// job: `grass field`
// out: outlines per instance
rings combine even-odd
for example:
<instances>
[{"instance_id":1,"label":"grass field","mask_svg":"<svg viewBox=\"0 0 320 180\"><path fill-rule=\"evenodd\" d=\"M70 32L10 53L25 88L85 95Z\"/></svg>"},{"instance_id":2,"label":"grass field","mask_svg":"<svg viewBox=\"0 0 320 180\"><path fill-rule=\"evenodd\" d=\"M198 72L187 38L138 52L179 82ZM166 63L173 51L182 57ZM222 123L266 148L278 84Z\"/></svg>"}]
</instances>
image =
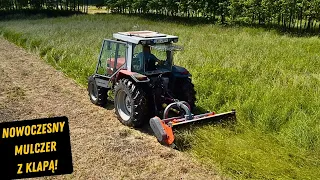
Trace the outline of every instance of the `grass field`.
<instances>
[{"instance_id":1,"label":"grass field","mask_svg":"<svg viewBox=\"0 0 320 180\"><path fill-rule=\"evenodd\" d=\"M316 37L291 37L260 29L235 27L229 28L210 25L203 25L191 26L174 23L150 21L130 16L110 15L85 15L60 18L44 19L0 21L0 31L3 36L21 46L38 54L51 64L73 78L80 84L86 86L88 76L93 73L103 38L111 38L113 32L133 30L152 30L180 36L179 44L185 47L184 51L175 54L176 64L184 66L192 73L197 92L197 105L205 109L218 112L228 111L234 108L237 112L237 125L230 127L210 126L197 129L191 133L181 133L186 137L190 138L190 148L187 152L209 166L218 167L221 171L236 179L250 178L255 179L318 179L320 175L320 110L320 53L320 40Z\"/></svg>"}]
</instances>

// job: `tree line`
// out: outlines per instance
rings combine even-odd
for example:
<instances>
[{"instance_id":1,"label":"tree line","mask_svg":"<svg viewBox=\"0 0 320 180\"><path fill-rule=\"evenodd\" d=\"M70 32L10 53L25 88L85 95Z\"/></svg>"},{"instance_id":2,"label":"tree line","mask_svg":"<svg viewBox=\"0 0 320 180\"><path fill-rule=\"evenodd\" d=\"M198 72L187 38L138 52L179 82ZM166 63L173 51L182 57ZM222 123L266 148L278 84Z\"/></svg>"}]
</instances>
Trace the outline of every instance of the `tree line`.
<instances>
[{"instance_id":1,"label":"tree line","mask_svg":"<svg viewBox=\"0 0 320 180\"><path fill-rule=\"evenodd\" d=\"M0 10L8 11L17 10L54 10L73 11L78 11L87 12L88 2L88 0L0 0Z\"/></svg>"},{"instance_id":2,"label":"tree line","mask_svg":"<svg viewBox=\"0 0 320 180\"><path fill-rule=\"evenodd\" d=\"M52 10L77 11L87 12L88 6L90 4L104 5L112 12L120 13L151 14L179 17L193 18L194 17L202 18L214 23L219 22L223 24L230 23L237 23L256 24L266 26L278 26L285 30L294 30L320 33L320 0L0 0L0 10L4 10L8 11L13 10L21 10L28 9L43 10L41 9Z\"/></svg>"},{"instance_id":3,"label":"tree line","mask_svg":"<svg viewBox=\"0 0 320 180\"><path fill-rule=\"evenodd\" d=\"M149 13L166 15L167 16L180 16L189 18L192 17L201 17L210 20L213 22L219 22L223 24L233 22L240 22L250 24L256 24L268 26L278 25L284 29L292 29L318 32L320 28L318 22L320 19L320 0L105 0L105 5L111 12L122 13L130 13L149 14Z\"/></svg>"}]
</instances>

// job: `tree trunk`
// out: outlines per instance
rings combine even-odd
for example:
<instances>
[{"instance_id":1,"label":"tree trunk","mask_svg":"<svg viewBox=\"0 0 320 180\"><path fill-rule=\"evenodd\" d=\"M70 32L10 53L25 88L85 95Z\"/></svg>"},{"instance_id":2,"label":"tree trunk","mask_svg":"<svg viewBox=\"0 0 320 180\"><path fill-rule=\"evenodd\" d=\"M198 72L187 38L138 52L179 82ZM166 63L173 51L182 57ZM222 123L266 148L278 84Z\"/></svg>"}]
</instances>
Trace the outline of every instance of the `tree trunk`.
<instances>
[{"instance_id":1,"label":"tree trunk","mask_svg":"<svg viewBox=\"0 0 320 180\"><path fill-rule=\"evenodd\" d=\"M310 31L311 29L311 25L312 17L310 16L308 20L307 31Z\"/></svg>"},{"instance_id":2,"label":"tree trunk","mask_svg":"<svg viewBox=\"0 0 320 180\"><path fill-rule=\"evenodd\" d=\"M254 24L255 19L255 15L253 11L252 16L252 24Z\"/></svg>"},{"instance_id":3,"label":"tree trunk","mask_svg":"<svg viewBox=\"0 0 320 180\"><path fill-rule=\"evenodd\" d=\"M224 24L225 24L225 17L224 13L222 13L221 18L221 23Z\"/></svg>"}]
</instances>

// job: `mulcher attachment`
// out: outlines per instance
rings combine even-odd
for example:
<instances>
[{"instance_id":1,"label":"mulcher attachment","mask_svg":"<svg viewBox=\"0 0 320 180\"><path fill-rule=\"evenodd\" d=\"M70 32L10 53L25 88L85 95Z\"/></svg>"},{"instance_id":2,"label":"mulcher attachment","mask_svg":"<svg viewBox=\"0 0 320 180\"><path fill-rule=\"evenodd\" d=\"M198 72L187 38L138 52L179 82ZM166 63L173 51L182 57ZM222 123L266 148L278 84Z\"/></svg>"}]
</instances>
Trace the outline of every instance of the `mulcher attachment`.
<instances>
[{"instance_id":1,"label":"mulcher attachment","mask_svg":"<svg viewBox=\"0 0 320 180\"><path fill-rule=\"evenodd\" d=\"M175 102L168 105L165 110L163 119L161 119L157 116L150 119L149 123L157 139L161 144L171 146L173 143L175 138L174 137L173 129L177 127L198 123L209 122L217 120L224 119L235 116L235 110L233 110L229 112L224 113L216 114L213 112L203 114L199 115L195 115L191 114L189 106L187 103L182 101L183 102ZM178 106L179 108L184 110L186 115L183 117L179 117L167 118L169 110L172 106Z\"/></svg>"},{"instance_id":2,"label":"mulcher attachment","mask_svg":"<svg viewBox=\"0 0 320 180\"><path fill-rule=\"evenodd\" d=\"M154 134L158 140L161 144L170 145L174 142L174 136L172 128L166 124L158 117L155 117L150 119L150 125L154 133Z\"/></svg>"}]
</instances>

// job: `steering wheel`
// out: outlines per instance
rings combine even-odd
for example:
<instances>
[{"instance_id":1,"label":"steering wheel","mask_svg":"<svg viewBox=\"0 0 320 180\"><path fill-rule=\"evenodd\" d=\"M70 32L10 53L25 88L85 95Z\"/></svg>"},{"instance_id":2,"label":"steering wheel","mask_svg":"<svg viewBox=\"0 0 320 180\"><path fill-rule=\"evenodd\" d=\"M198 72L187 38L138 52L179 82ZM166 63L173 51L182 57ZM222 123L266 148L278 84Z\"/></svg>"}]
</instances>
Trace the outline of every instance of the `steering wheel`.
<instances>
[{"instance_id":1,"label":"steering wheel","mask_svg":"<svg viewBox=\"0 0 320 180\"><path fill-rule=\"evenodd\" d=\"M168 62L169 61L164 61L160 60L157 65L160 66L167 66Z\"/></svg>"},{"instance_id":2,"label":"steering wheel","mask_svg":"<svg viewBox=\"0 0 320 180\"><path fill-rule=\"evenodd\" d=\"M157 66L159 66L163 65L163 62L161 60L157 62Z\"/></svg>"},{"instance_id":3,"label":"steering wheel","mask_svg":"<svg viewBox=\"0 0 320 180\"><path fill-rule=\"evenodd\" d=\"M138 54L139 53L134 53L133 56L133 58L137 58Z\"/></svg>"},{"instance_id":4,"label":"steering wheel","mask_svg":"<svg viewBox=\"0 0 320 180\"><path fill-rule=\"evenodd\" d=\"M141 68L140 66L140 62L138 56L137 58L138 53L135 53L132 58L132 66L135 67L133 68L137 70Z\"/></svg>"}]
</instances>

